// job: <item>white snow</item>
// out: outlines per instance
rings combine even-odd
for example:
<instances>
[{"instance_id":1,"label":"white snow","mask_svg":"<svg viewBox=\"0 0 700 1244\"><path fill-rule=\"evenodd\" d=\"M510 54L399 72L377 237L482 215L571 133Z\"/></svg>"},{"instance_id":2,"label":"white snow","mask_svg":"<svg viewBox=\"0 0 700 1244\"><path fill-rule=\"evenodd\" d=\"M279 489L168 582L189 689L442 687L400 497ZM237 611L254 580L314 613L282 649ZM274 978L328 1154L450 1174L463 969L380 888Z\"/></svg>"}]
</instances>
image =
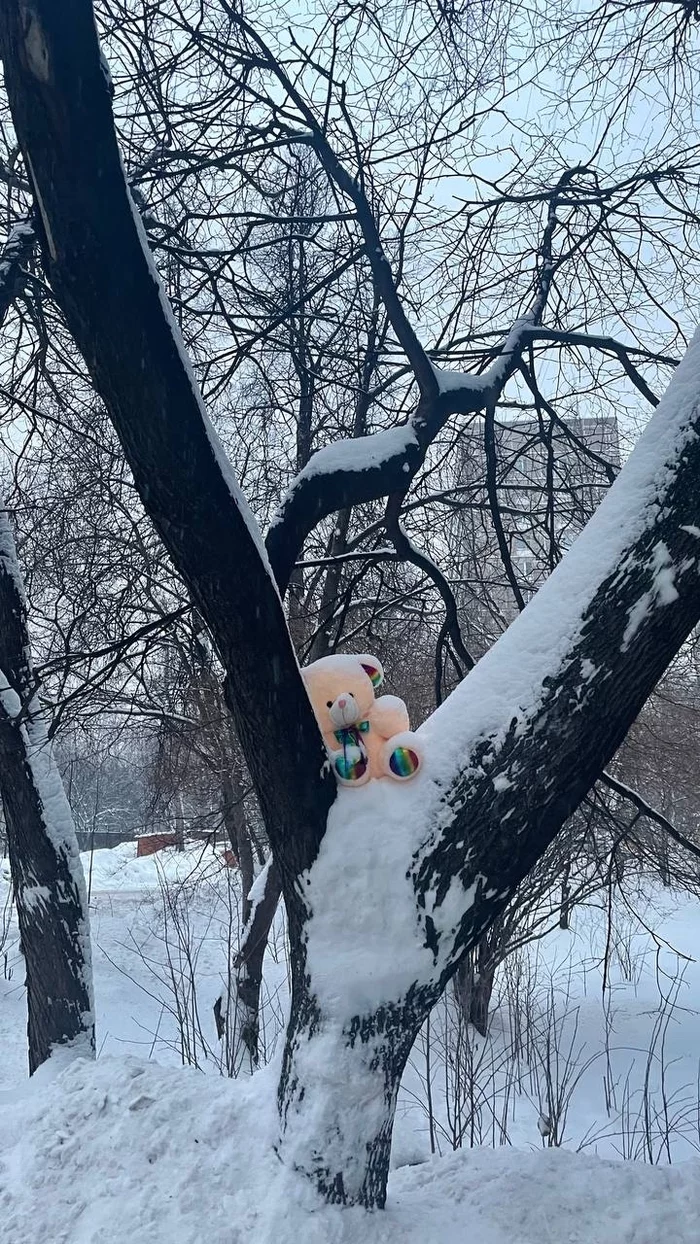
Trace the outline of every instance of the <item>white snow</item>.
<instances>
[{"instance_id":1,"label":"white snow","mask_svg":"<svg viewBox=\"0 0 700 1244\"><path fill-rule=\"evenodd\" d=\"M689 1141L675 1165L613 1160L624 1141L618 1120L608 1117L604 1106L605 1014L613 1026L611 1083L638 1094L646 1076L649 1033L655 1024L657 965L662 979L674 970L669 950L660 965L648 954L637 967L642 936L638 931L628 949L632 966L623 973L614 960L610 970L613 991L609 1013L600 1005L600 951L607 932L596 911L574 910L574 933L555 933L545 954L557 999L571 992L569 1028L561 1027L555 1075L560 1075L575 1023L581 1081L572 1093L564 1148L542 1150L539 1126L547 1105L531 1088L534 1064L505 1114L510 1143L451 1151L441 1095L445 1079L439 1045L433 1046L433 1098L440 1155L431 1158L418 1046L407 1072L399 1106L386 1211L372 1214L322 1205L308 1184L276 1156L275 1094L279 1057L257 1074L234 1081L175 1065L180 1056L158 1019L158 969L167 968L158 934L159 892L151 888L153 857L136 860L134 844L93 854L100 1043L109 1042L95 1064L58 1053L29 1083L23 1076L24 1038L19 970L11 980L0 978L0 1038L3 1044L0 1145L0 1237L4 1244L141 1244L298 1244L462 1244L663 1244L695 1244L700 1235L700 1165L694 1153L692 1092L697 1072L696 1016L700 1001L700 968L691 962L680 1008L666 1033L666 1066L650 1064L655 1091L663 1083L671 1116L686 1114ZM216 875L229 879L232 870L214 871L215 857L192 844L184 853L163 852L158 866L188 897L188 919L197 923L201 981L213 971L206 900ZM508 1014L496 1011L489 1041L476 1040L478 1092L495 1092L479 1106L482 1131L501 1126L503 1089L496 1084L487 1059L508 1060ZM310 1073L327 1078L330 1092L346 1085L349 1127L353 1121L348 1075L357 1072L342 1059L331 1034L309 1047ZM652 917L655 930L687 951L698 943L698 902L667 897L676 915ZM359 1096L353 1109L364 1122L375 1103ZM323 1109L310 1105L310 1126L323 1127ZM544 980L539 987L545 1004L550 990ZM187 870L200 889L187 890ZM170 955L177 954L177 936L171 935ZM663 1127L663 1110L656 1101L656 1119ZM432 1030L438 1034L442 1021L436 1012ZM533 965L545 953L531 950ZM625 939L616 925L614 944Z\"/></svg>"},{"instance_id":2,"label":"white snow","mask_svg":"<svg viewBox=\"0 0 700 1244\"><path fill-rule=\"evenodd\" d=\"M629 611L628 622L624 632L622 650L627 649L643 622L659 604L669 604L678 599L678 591L675 585L676 571L670 552L663 541L658 541L654 548L649 566L653 576L650 588L642 594ZM689 561L681 570L691 568L694 563Z\"/></svg>"},{"instance_id":3,"label":"white snow","mask_svg":"<svg viewBox=\"0 0 700 1244\"><path fill-rule=\"evenodd\" d=\"M235 1083L204 1077L195 1071L167 1069L152 1063L105 1058L94 1065L80 1061L56 1073L48 1067L3 1103L1 1212L3 1244L25 1244L32 1239L61 1244L299 1244L418 1244L626 1244L695 1244L700 1234L699 1163L672 1168L613 1163L556 1149L525 1153L506 1148L466 1150L395 1171L390 1180L388 1208L381 1214L323 1206L302 1179L282 1167L273 1150L274 1120L262 1103L273 1098L273 1076L269 1070Z\"/></svg>"},{"instance_id":4,"label":"white snow","mask_svg":"<svg viewBox=\"0 0 700 1244\"><path fill-rule=\"evenodd\" d=\"M514 323L494 361L484 373L478 374L447 371L432 363L431 365L437 381L440 393L457 392L463 390L469 401L485 398L490 392L497 395L506 379L514 354L520 346L524 333L534 326L534 315L530 313L521 317Z\"/></svg>"},{"instance_id":5,"label":"white snow","mask_svg":"<svg viewBox=\"0 0 700 1244\"><path fill-rule=\"evenodd\" d=\"M270 856L255 878L248 894L248 899L251 905L251 919L252 919L256 908L264 896L266 883L272 863L272 856Z\"/></svg>"},{"instance_id":6,"label":"white snow","mask_svg":"<svg viewBox=\"0 0 700 1244\"><path fill-rule=\"evenodd\" d=\"M25 885L22 890L23 902L26 907L31 910L35 907L47 906L52 897L51 892L48 887L36 884L32 885Z\"/></svg>"},{"instance_id":7,"label":"white snow","mask_svg":"<svg viewBox=\"0 0 700 1244\"><path fill-rule=\"evenodd\" d=\"M106 848L80 853L84 872L90 876L92 895L103 893L115 894L120 893L133 894L158 890L162 882L184 884L195 874L201 882L211 872L218 873L222 868L221 858L214 855L205 843L189 843L186 850L180 851L174 848L169 848L150 855L137 857L135 842L126 842L110 849Z\"/></svg>"},{"instance_id":8,"label":"white snow","mask_svg":"<svg viewBox=\"0 0 700 1244\"><path fill-rule=\"evenodd\" d=\"M26 599L24 587L18 565L14 539L7 511L1 508L2 504L0 499L0 565L5 573L12 578L14 587L18 594L21 602L26 605Z\"/></svg>"},{"instance_id":9,"label":"white snow","mask_svg":"<svg viewBox=\"0 0 700 1244\"><path fill-rule=\"evenodd\" d=\"M307 962L316 992L327 1014L342 1019L372 1010L384 1000L398 998L422 973L432 969L432 955L422 946L413 887L407 876L411 855L410 825L413 818L418 777L400 786L388 779L371 781L358 789L341 787L329 814L328 825L318 857L305 882L305 898L314 913L307 926Z\"/></svg>"},{"instance_id":10,"label":"white snow","mask_svg":"<svg viewBox=\"0 0 700 1244\"><path fill-rule=\"evenodd\" d=\"M0 704L7 717L14 719L20 715L22 707L20 698L16 691L12 688L3 671L0 669Z\"/></svg>"},{"instance_id":11,"label":"white snow","mask_svg":"<svg viewBox=\"0 0 700 1244\"><path fill-rule=\"evenodd\" d=\"M493 782L494 790L501 792L511 788L513 784L507 776L503 774L499 774L494 777Z\"/></svg>"},{"instance_id":12,"label":"white snow","mask_svg":"<svg viewBox=\"0 0 700 1244\"><path fill-rule=\"evenodd\" d=\"M441 393L454 392L465 390L471 394L485 394L489 387L488 373L484 374L465 373L444 369L433 363L431 365Z\"/></svg>"},{"instance_id":13,"label":"white snow","mask_svg":"<svg viewBox=\"0 0 700 1244\"><path fill-rule=\"evenodd\" d=\"M292 495L306 480L340 471L355 473L380 467L392 458L399 457L418 445L415 429L410 422L363 437L342 440L317 450L295 478L278 511L271 521L271 527L283 521L285 509Z\"/></svg>"}]
</instances>

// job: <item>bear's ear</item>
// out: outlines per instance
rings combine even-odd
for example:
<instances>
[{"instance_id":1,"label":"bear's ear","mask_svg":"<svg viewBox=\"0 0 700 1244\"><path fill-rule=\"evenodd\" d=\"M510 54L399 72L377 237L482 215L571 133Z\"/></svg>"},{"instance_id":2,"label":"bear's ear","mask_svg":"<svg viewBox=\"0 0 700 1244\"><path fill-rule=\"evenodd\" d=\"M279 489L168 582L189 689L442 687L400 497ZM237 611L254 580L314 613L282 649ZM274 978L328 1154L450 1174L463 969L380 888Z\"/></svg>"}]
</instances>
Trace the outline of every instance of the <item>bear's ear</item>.
<instances>
[{"instance_id":1,"label":"bear's ear","mask_svg":"<svg viewBox=\"0 0 700 1244\"><path fill-rule=\"evenodd\" d=\"M384 673L383 668L378 659L368 654L362 654L357 657L363 668L370 678L375 690L380 687L384 680Z\"/></svg>"}]
</instances>

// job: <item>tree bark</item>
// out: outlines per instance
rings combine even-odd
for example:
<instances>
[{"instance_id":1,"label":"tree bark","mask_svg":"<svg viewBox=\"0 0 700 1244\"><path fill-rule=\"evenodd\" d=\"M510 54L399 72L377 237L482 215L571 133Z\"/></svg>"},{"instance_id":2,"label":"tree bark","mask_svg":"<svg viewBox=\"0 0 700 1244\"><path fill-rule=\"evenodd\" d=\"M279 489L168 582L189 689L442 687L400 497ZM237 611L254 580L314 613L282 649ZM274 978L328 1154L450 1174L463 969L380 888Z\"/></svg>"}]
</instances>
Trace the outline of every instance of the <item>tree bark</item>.
<instances>
[{"instance_id":1,"label":"tree bark","mask_svg":"<svg viewBox=\"0 0 700 1244\"><path fill-rule=\"evenodd\" d=\"M487 1037L491 999L493 991L495 972L495 968L492 964L488 964L473 978L469 1017L471 1022L481 1036Z\"/></svg>"},{"instance_id":2,"label":"tree bark","mask_svg":"<svg viewBox=\"0 0 700 1244\"><path fill-rule=\"evenodd\" d=\"M269 933L280 897L279 876L270 859L258 880L261 892L254 902L251 897L254 880L253 850L241 802L242 794L239 783L229 774L224 777L224 816L229 836L239 861L242 902L240 944L232 962L227 993L217 1001L215 1010L219 1035L225 1044L225 1060L230 1075L254 1071L259 1064L260 998L263 976L263 963Z\"/></svg>"},{"instance_id":3,"label":"tree bark","mask_svg":"<svg viewBox=\"0 0 700 1244\"><path fill-rule=\"evenodd\" d=\"M7 830L11 873L26 973L28 1013L28 1051L30 1075L60 1046L68 1046L83 1054L94 1054L94 1019L87 897L73 821L40 710L30 656L25 604L11 531L6 515L0 511L0 788Z\"/></svg>"},{"instance_id":4,"label":"tree bark","mask_svg":"<svg viewBox=\"0 0 700 1244\"><path fill-rule=\"evenodd\" d=\"M393 1122L400 1081L414 1041L435 997L431 990L413 991L401 1004L389 1004L344 1024L320 1011L312 994L296 998L287 1038L278 1095L282 1129L279 1152L284 1161L313 1180L326 1200L341 1204L359 1204L371 1209L385 1207Z\"/></svg>"},{"instance_id":5,"label":"tree bark","mask_svg":"<svg viewBox=\"0 0 700 1244\"><path fill-rule=\"evenodd\" d=\"M260 999L263 977L263 964L270 931L278 905L281 891L279 876L271 857L257 880L260 890L253 903L247 895L248 915L238 952L234 960L232 977L227 1004L226 1030L227 1062L230 1074L237 1075L241 1070L251 1073L259 1065L260 1057L259 1039L260 1035Z\"/></svg>"},{"instance_id":6,"label":"tree bark","mask_svg":"<svg viewBox=\"0 0 700 1244\"><path fill-rule=\"evenodd\" d=\"M570 926L571 898L570 873L570 861L567 861L564 870L561 883L560 914L559 919L559 926L561 930L568 931Z\"/></svg>"},{"instance_id":7,"label":"tree bark","mask_svg":"<svg viewBox=\"0 0 700 1244\"><path fill-rule=\"evenodd\" d=\"M490 1007L495 978L496 963L492 950L493 943L489 937L485 935L479 939L478 944L460 964L454 978L455 995L464 1021L473 1025L482 1037L487 1037Z\"/></svg>"}]
</instances>

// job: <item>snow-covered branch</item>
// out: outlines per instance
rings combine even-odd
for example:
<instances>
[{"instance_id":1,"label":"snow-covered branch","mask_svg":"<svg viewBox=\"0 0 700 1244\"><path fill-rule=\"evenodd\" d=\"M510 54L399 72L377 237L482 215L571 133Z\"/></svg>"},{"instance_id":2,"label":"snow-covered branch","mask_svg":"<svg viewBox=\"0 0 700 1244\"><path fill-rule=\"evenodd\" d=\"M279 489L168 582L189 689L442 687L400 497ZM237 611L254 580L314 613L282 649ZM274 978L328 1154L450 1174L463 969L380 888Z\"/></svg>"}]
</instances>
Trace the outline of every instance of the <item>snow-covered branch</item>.
<instances>
[{"instance_id":1,"label":"snow-covered branch","mask_svg":"<svg viewBox=\"0 0 700 1244\"><path fill-rule=\"evenodd\" d=\"M451 415L494 409L543 316L557 264L553 257L553 240L557 225L556 203L578 170L567 170L553 190L541 242L532 299L528 310L513 324L492 364L481 375L446 370L427 360L435 384L432 388L421 380L412 362L413 371L419 381L420 399L411 418L400 426L352 440L344 440L317 451L292 482L267 533L266 546L275 578L281 591L286 589L292 568L305 539L322 518L341 509L396 493L405 494L431 445ZM353 193L356 200L362 193L353 181ZM299 107L306 107L296 91L294 97ZM392 279L393 297L400 299Z\"/></svg>"}]
</instances>

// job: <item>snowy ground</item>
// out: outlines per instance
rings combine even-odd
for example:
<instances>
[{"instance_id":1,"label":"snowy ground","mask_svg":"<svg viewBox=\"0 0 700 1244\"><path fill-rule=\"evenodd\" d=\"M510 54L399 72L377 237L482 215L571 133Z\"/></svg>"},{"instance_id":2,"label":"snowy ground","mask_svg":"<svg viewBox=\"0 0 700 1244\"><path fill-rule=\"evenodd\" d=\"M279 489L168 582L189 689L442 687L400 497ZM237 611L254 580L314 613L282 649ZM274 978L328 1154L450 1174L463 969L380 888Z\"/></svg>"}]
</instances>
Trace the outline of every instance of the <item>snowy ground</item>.
<instances>
[{"instance_id":1,"label":"snowy ground","mask_svg":"<svg viewBox=\"0 0 700 1244\"><path fill-rule=\"evenodd\" d=\"M431 1023L429 1061L425 1042L417 1046L405 1079L396 1126L388 1210L374 1215L322 1207L301 1180L283 1169L274 1154L274 1048L284 1015L286 979L281 928L269 961L264 1033L273 1064L248 1081L222 1080L211 1008L224 980L227 942L236 937L238 900L235 875L208 849L137 860L129 844L92 858L91 891L100 1056L96 1064L44 1067L30 1084L25 1080L24 1001L13 927L0 958L0 1239L3 1244L234 1244L238 1241L325 1244L464 1244L660 1244L700 1240L700 1112L698 1101L700 969L690 956L700 943L700 908L657 891L636 902L660 944L624 913L617 913L611 940L600 910L576 910L572 933L556 933L517 959L501 981L489 1040L456 1038L450 1004L437 1008ZM544 1148L537 1123L555 1114L563 1148ZM602 963L608 941L610 987L602 1001Z\"/></svg>"},{"instance_id":2,"label":"snowy ground","mask_svg":"<svg viewBox=\"0 0 700 1244\"><path fill-rule=\"evenodd\" d=\"M2 1164L0 1168L0 1208L3 1244L26 1244L35 1240L53 1244L174 1244L299 1244L438 1244L657 1244L670 1238L677 1244L696 1244L700 1234L700 1196L697 1164L661 1167L606 1162L566 1151L465 1150L393 1173L387 1212L372 1214L319 1206L310 1188L282 1169L271 1148L272 1122L260 1102L272 1099L273 1084L269 1069L251 1082L217 1082L191 1070L179 1071L136 1060L103 1058L94 1066L75 1064L52 1082L46 1072L3 1104Z\"/></svg>"}]
</instances>

